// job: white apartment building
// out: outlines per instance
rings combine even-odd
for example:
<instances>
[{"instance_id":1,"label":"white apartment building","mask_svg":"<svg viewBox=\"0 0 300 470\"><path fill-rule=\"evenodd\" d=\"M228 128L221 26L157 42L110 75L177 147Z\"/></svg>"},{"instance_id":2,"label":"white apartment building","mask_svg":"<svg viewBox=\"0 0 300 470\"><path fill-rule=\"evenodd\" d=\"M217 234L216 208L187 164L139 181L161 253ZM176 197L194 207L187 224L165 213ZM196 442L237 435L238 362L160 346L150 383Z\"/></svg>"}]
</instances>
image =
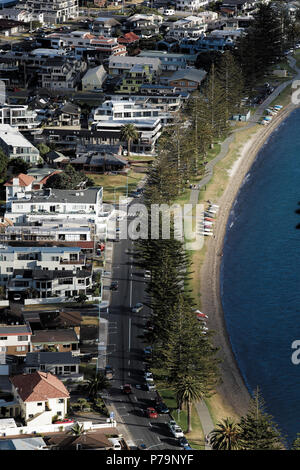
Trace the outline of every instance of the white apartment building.
<instances>
[{"instance_id":1,"label":"white apartment building","mask_svg":"<svg viewBox=\"0 0 300 470\"><path fill-rule=\"evenodd\" d=\"M109 74L114 76L118 76L130 71L134 66L139 65L149 65L149 71L154 75L159 75L161 71L161 63L158 58L154 58L134 56L116 57L113 56L109 58Z\"/></svg>"},{"instance_id":2,"label":"white apartment building","mask_svg":"<svg viewBox=\"0 0 300 470\"><path fill-rule=\"evenodd\" d=\"M106 233L107 221L108 214L103 209L103 188L92 187L82 190L61 190L48 188L40 191L35 191L29 192L24 196L19 197L11 202L6 211L6 217L15 223L21 224L25 223L33 224L48 221L61 220L63 217L65 224L70 220L81 223L94 225L96 233Z\"/></svg>"},{"instance_id":3,"label":"white apartment building","mask_svg":"<svg viewBox=\"0 0 300 470\"><path fill-rule=\"evenodd\" d=\"M166 125L173 121L173 117L171 113L160 110L148 103L144 101L137 102L129 99L128 101L122 100L108 100L103 102L102 105L93 110L92 115L92 122L94 126L104 121L126 121L125 123L139 119L146 121L160 118L162 124Z\"/></svg>"},{"instance_id":4,"label":"white apartment building","mask_svg":"<svg viewBox=\"0 0 300 470\"><path fill-rule=\"evenodd\" d=\"M68 20L72 18L77 18L79 14L78 4L78 0L28 0L24 3L22 3L22 7L27 8L31 12L39 13L43 13L44 17L44 22L48 24L52 24L63 23Z\"/></svg>"},{"instance_id":5,"label":"white apartment building","mask_svg":"<svg viewBox=\"0 0 300 470\"><path fill-rule=\"evenodd\" d=\"M208 27L203 16L188 16L188 17L180 19L176 21L171 24L170 29L168 33L168 36L174 37L178 39L185 37L198 37L202 34L207 31Z\"/></svg>"},{"instance_id":6,"label":"white apartment building","mask_svg":"<svg viewBox=\"0 0 300 470\"><path fill-rule=\"evenodd\" d=\"M28 105L14 105L4 104L0 106L0 125L7 124L14 128L18 130L27 130L34 129L38 127L40 123L37 119L37 114L35 111L28 109Z\"/></svg>"},{"instance_id":7,"label":"white apartment building","mask_svg":"<svg viewBox=\"0 0 300 470\"><path fill-rule=\"evenodd\" d=\"M51 225L50 221L41 223L39 226L27 225L15 225L6 227L4 232L0 233L0 241L21 241L27 245L33 241L40 241L56 243L64 242L73 243L82 248L93 248L93 231L91 226L79 226L77 221L74 226L68 224L53 222Z\"/></svg>"},{"instance_id":8,"label":"white apartment building","mask_svg":"<svg viewBox=\"0 0 300 470\"><path fill-rule=\"evenodd\" d=\"M0 146L3 150L6 155L11 159L16 158L21 158L25 161L32 164L37 164L41 158L38 149L33 146L18 130L7 124L0 124Z\"/></svg>"},{"instance_id":9,"label":"white apartment building","mask_svg":"<svg viewBox=\"0 0 300 470\"><path fill-rule=\"evenodd\" d=\"M101 52L102 51L108 55L122 56L127 54L126 46L122 45L118 43L117 38L98 36L89 32L83 31L73 31L69 33L52 33L46 36L46 39L50 41L51 47L56 49L65 48L75 50L75 56L80 55L80 50L92 49L96 49Z\"/></svg>"},{"instance_id":10,"label":"white apartment building","mask_svg":"<svg viewBox=\"0 0 300 470\"><path fill-rule=\"evenodd\" d=\"M176 8L177 10L181 10L196 11L201 8L209 4L210 2L210 0L176 0Z\"/></svg>"},{"instance_id":11,"label":"white apartment building","mask_svg":"<svg viewBox=\"0 0 300 470\"><path fill-rule=\"evenodd\" d=\"M29 246L25 247L5 246L0 247L0 285L6 285L16 269L26 269L57 270L75 270L75 271L83 269L86 263L86 257L81 251L81 247L35 247Z\"/></svg>"}]
</instances>

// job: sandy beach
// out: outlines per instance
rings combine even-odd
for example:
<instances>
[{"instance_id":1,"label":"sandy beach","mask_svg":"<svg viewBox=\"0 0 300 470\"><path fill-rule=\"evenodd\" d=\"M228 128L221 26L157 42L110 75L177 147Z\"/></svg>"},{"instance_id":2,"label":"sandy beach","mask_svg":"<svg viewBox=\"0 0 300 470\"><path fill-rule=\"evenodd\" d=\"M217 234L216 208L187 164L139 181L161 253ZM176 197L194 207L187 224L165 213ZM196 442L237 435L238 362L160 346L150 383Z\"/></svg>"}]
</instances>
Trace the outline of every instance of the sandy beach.
<instances>
[{"instance_id":1,"label":"sandy beach","mask_svg":"<svg viewBox=\"0 0 300 470\"><path fill-rule=\"evenodd\" d=\"M215 331L214 340L215 345L220 348L222 383L217 390L221 396L227 409L232 409L234 413L240 416L246 413L248 409L250 395L247 389L234 356L226 329L220 294L220 265L227 221L232 206L242 182L252 165L258 152L266 141L283 120L295 109L296 105L290 104L285 108L266 126L262 126L245 144L241 150L239 158L229 173L230 177L226 188L219 200L214 202L220 205L215 228L215 237L210 238L207 242L207 251L201 273L201 301L202 309L209 317L208 326Z\"/></svg>"}]
</instances>

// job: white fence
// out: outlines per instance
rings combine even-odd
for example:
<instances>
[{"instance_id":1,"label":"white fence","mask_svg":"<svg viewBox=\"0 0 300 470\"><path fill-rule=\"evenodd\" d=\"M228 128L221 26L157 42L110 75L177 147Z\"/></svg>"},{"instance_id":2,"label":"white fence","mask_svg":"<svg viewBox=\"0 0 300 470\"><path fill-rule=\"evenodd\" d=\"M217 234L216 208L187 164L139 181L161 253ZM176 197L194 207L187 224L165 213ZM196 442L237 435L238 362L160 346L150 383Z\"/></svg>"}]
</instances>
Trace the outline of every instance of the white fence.
<instances>
[{"instance_id":1,"label":"white fence","mask_svg":"<svg viewBox=\"0 0 300 470\"><path fill-rule=\"evenodd\" d=\"M4 429L0 429L0 436L14 436L18 435L39 434L44 434L52 432L59 432L71 429L75 423L68 423L64 424L39 425L35 426L11 427ZM99 423L95 424L91 421L80 422L80 425L83 425L84 430L89 430L102 429L116 427L116 421L108 419L106 423Z\"/></svg>"},{"instance_id":2,"label":"white fence","mask_svg":"<svg viewBox=\"0 0 300 470\"><path fill-rule=\"evenodd\" d=\"M29 299L25 299L24 301L24 305L49 304L55 304L68 302L75 302L75 298L61 297L51 297L49 298ZM100 298L101 297L86 296L88 297L88 301L92 301L99 302Z\"/></svg>"}]
</instances>

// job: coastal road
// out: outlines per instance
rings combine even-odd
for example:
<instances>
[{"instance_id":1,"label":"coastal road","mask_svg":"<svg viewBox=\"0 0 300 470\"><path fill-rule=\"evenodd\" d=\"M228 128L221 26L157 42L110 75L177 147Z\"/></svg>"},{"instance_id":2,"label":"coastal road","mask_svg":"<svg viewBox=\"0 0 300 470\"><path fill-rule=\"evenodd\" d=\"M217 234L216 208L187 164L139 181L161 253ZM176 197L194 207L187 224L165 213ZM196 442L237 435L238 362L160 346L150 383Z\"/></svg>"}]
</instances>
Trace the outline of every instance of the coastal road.
<instances>
[{"instance_id":1,"label":"coastal road","mask_svg":"<svg viewBox=\"0 0 300 470\"><path fill-rule=\"evenodd\" d=\"M118 290L112 292L110 305L108 314L104 313L100 315L109 320L107 353L106 361L115 371L114 377L112 381L112 388L107 391L106 401L115 408L117 422L123 421L132 439L131 446L138 447L142 444L146 445L148 449L158 450L169 449L180 450L177 440L173 438L166 424L170 419L169 415L162 415L155 419L150 419L144 415L147 407L152 406L156 393L152 391L145 391L143 349L147 345L141 336L150 311L146 306L139 314L132 313L131 309L136 303L145 301L145 289L146 283L143 272L134 265L133 258L134 243L130 240L121 240L114 243L114 249L112 271L112 279L118 281ZM121 389L124 384L131 384L133 394L125 395Z\"/></svg>"}]
</instances>

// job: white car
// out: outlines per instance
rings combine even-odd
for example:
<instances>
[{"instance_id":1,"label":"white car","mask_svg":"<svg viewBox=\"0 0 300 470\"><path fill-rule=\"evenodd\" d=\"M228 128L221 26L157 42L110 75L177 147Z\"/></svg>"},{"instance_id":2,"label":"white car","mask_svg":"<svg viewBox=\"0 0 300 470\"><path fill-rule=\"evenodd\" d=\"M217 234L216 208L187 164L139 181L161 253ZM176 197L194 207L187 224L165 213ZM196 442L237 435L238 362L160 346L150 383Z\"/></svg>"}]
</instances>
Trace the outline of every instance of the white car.
<instances>
[{"instance_id":1,"label":"white car","mask_svg":"<svg viewBox=\"0 0 300 470\"><path fill-rule=\"evenodd\" d=\"M147 391L156 391L156 385L151 383L146 382L146 385Z\"/></svg>"},{"instance_id":2,"label":"white car","mask_svg":"<svg viewBox=\"0 0 300 470\"><path fill-rule=\"evenodd\" d=\"M153 376L151 372L146 372L144 375L144 376L146 380L146 382L154 382Z\"/></svg>"},{"instance_id":3,"label":"white car","mask_svg":"<svg viewBox=\"0 0 300 470\"><path fill-rule=\"evenodd\" d=\"M148 270L146 270L144 276L145 279L150 279L151 277L151 272Z\"/></svg>"},{"instance_id":4,"label":"white car","mask_svg":"<svg viewBox=\"0 0 300 470\"><path fill-rule=\"evenodd\" d=\"M164 15L167 16L173 16L175 14L175 10L173 9L168 9L164 10Z\"/></svg>"},{"instance_id":5,"label":"white car","mask_svg":"<svg viewBox=\"0 0 300 470\"><path fill-rule=\"evenodd\" d=\"M132 312L135 313L137 313L141 311L143 309L143 305L142 303L138 303L132 308Z\"/></svg>"},{"instance_id":6,"label":"white car","mask_svg":"<svg viewBox=\"0 0 300 470\"><path fill-rule=\"evenodd\" d=\"M181 428L177 425L175 421L170 421L168 425L169 425L170 430L174 437L177 438L184 437L184 434Z\"/></svg>"}]
</instances>

